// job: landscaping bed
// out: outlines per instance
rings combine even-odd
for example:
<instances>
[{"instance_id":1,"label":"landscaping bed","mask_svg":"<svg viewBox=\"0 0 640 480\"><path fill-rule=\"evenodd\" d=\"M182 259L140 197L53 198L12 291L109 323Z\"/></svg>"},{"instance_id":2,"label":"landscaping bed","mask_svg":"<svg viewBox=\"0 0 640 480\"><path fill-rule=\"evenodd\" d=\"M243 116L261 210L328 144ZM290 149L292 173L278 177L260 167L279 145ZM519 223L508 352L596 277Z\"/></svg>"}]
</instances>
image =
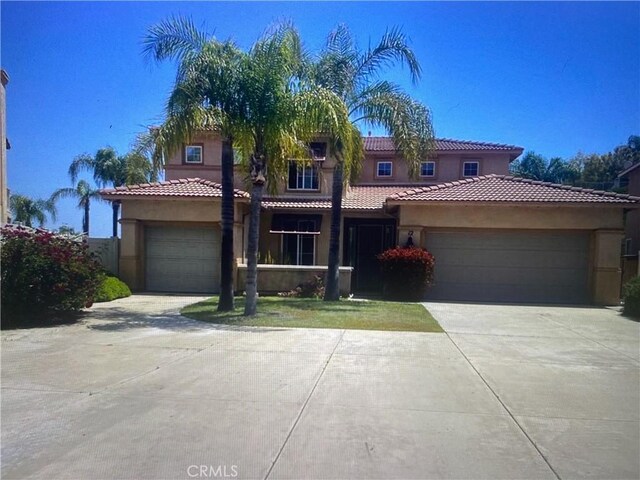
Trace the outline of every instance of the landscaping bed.
<instances>
[{"instance_id":1,"label":"landscaping bed","mask_svg":"<svg viewBox=\"0 0 640 480\"><path fill-rule=\"evenodd\" d=\"M193 319L211 323L238 326L357 329L426 332L443 332L441 327L424 306L416 303L410 303L368 300L342 300L338 302L325 302L319 299L311 298L259 297L258 312L255 316L243 317L244 297L236 297L235 310L231 312L217 312L218 297L214 297L205 301L186 306L181 310L181 314Z\"/></svg>"}]
</instances>

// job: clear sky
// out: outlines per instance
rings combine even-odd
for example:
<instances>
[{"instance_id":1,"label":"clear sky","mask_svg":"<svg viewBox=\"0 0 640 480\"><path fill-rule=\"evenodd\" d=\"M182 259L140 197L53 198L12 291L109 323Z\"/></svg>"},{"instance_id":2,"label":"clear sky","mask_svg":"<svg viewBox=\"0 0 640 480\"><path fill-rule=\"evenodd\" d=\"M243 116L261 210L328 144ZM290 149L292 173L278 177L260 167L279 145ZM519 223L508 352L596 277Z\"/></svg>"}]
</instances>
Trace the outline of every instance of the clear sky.
<instances>
[{"instance_id":1,"label":"clear sky","mask_svg":"<svg viewBox=\"0 0 640 480\"><path fill-rule=\"evenodd\" d=\"M338 23L347 23L363 47L378 40L387 27L400 26L409 37L425 72L420 84L412 87L404 71L394 72L392 78L431 108L437 136L515 144L547 156L571 157L578 151L604 153L625 142L630 134L640 134L640 2L615 3L499 2L492 3L360 2L347 3L153 2L11 2L1 1L1 63L11 79L7 89L7 128L12 147L8 154L8 179L11 191L45 199L57 188L71 185L66 171L74 156L110 145L125 154L138 131L162 118L163 106L172 85L175 67L169 63L158 66L148 62L141 56L141 39L150 26L172 15L187 15L222 39L232 38L243 47L249 47L270 24L279 19L292 19L310 50L317 50L330 30ZM91 236L110 236L110 206L93 205L91 220ZM60 203L58 221L50 227L66 223L80 231L82 213L71 200Z\"/></svg>"}]
</instances>

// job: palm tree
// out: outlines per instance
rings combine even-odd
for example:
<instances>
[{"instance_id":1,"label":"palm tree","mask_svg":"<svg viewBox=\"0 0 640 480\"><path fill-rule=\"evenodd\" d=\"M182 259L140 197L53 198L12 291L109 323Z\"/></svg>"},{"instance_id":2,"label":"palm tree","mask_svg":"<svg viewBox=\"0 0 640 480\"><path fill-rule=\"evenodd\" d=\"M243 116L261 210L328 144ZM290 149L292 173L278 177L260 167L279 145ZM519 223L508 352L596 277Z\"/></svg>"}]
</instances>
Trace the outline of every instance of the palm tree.
<instances>
[{"instance_id":1,"label":"palm tree","mask_svg":"<svg viewBox=\"0 0 640 480\"><path fill-rule=\"evenodd\" d=\"M275 186L279 177L285 172L290 158L308 157L309 153L305 146L319 131L328 132L332 139L332 144L348 155L352 152L354 139L344 102L336 95L324 87L310 87L299 80L304 64L304 57L298 32L289 24L281 25L269 31L247 52L243 52L230 42L220 43L199 32L189 20L173 19L152 29L147 39L147 50L155 59L176 58L180 60L176 84L168 103L167 119L161 128L159 140L167 149L174 148L198 131L213 129L220 132L233 148L237 149L246 161L251 185L251 199L247 254L247 267L245 315L254 315L257 307L257 262L260 210L265 185ZM226 163L223 169L232 170L232 163Z\"/></svg>"},{"instance_id":2,"label":"palm tree","mask_svg":"<svg viewBox=\"0 0 640 480\"><path fill-rule=\"evenodd\" d=\"M83 209L83 213L82 230L84 234L89 235L89 222L90 204L91 200L101 200L98 189L92 188L89 183L83 180L80 180L75 187L60 188L53 193L50 199L50 203L54 203L61 198L73 198L78 199L78 208Z\"/></svg>"},{"instance_id":3,"label":"palm tree","mask_svg":"<svg viewBox=\"0 0 640 480\"><path fill-rule=\"evenodd\" d=\"M173 58L179 62L178 78L167 107L167 118L161 127L153 130L153 135L146 137L155 158L161 158L163 149L169 156L184 143L188 143L193 135L201 130L216 129L224 139L221 170L222 177L221 222L221 269L220 290L218 311L230 311L234 309L233 283L234 245L234 180L233 135L238 128L237 119L241 117L238 90L238 75L243 54L232 42L220 42L197 29L190 20L182 18L172 18L149 29L145 42L144 54L158 62ZM207 110L203 109L205 102L211 107Z\"/></svg>"},{"instance_id":4,"label":"palm tree","mask_svg":"<svg viewBox=\"0 0 640 480\"><path fill-rule=\"evenodd\" d=\"M40 199L34 200L27 196L13 193L10 197L9 206L13 218L13 222L19 222L29 227L33 227L33 222L36 220L41 227L45 224L48 214L54 222L56 219L56 209L54 203L50 201Z\"/></svg>"},{"instance_id":5,"label":"palm tree","mask_svg":"<svg viewBox=\"0 0 640 480\"><path fill-rule=\"evenodd\" d=\"M84 170L92 172L94 180L98 186L103 187L110 186L115 187L157 180L159 168L156 162L147 157L147 152L144 148L145 144L141 143L130 152L120 157L112 147L106 147L98 150L94 156L85 153L75 157L69 168L69 172L72 182L76 182L80 171ZM112 215L113 237L117 236L118 218L120 203L115 200L112 204L113 215Z\"/></svg>"},{"instance_id":6,"label":"palm tree","mask_svg":"<svg viewBox=\"0 0 640 480\"><path fill-rule=\"evenodd\" d=\"M393 138L396 148L407 164L410 176L416 176L419 171L421 161L425 159L433 147L434 137L429 108L412 98L397 85L379 78L384 69L398 64L407 66L411 79L415 83L419 80L421 73L420 65L404 34L397 27L387 31L377 45L364 51L358 49L350 32L346 26L340 25L328 36L325 48L307 72L313 82L332 91L346 103L354 128L360 124L370 127L383 127ZM332 189L332 207L327 279L324 300L334 301L339 299L339 242L341 227L341 210L344 179L355 177L364 154L361 141L357 155L345 156L337 150Z\"/></svg>"}]
</instances>

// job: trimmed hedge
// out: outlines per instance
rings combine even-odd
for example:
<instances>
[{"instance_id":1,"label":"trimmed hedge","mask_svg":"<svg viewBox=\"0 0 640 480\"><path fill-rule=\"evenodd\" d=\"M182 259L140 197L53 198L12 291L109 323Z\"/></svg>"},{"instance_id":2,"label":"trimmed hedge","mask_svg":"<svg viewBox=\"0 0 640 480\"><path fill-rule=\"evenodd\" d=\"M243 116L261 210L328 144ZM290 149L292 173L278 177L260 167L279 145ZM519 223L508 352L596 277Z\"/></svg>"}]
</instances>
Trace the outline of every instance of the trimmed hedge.
<instances>
[{"instance_id":1,"label":"trimmed hedge","mask_svg":"<svg viewBox=\"0 0 640 480\"><path fill-rule=\"evenodd\" d=\"M640 276L637 276L625 284L623 288L623 299L624 301L623 314L633 317L640 318Z\"/></svg>"},{"instance_id":2,"label":"trimmed hedge","mask_svg":"<svg viewBox=\"0 0 640 480\"><path fill-rule=\"evenodd\" d=\"M383 297L393 300L419 301L425 297L427 287L433 282L434 257L426 249L415 247L396 247L387 250L377 256L380 263L383 280Z\"/></svg>"},{"instance_id":3,"label":"trimmed hedge","mask_svg":"<svg viewBox=\"0 0 640 480\"><path fill-rule=\"evenodd\" d=\"M1 278L1 296L3 324L11 319L22 318L23 314L30 316L50 311L72 311L91 306L102 275L102 268L96 259L89 251L86 240L76 240L44 230L25 227L5 226L0 229L1 254L0 259L2 265Z\"/></svg>"},{"instance_id":4,"label":"trimmed hedge","mask_svg":"<svg viewBox=\"0 0 640 480\"><path fill-rule=\"evenodd\" d=\"M117 299L131 296L131 292L128 286L118 278L113 276L104 276L101 283L97 289L94 301L97 303L102 302L108 302Z\"/></svg>"}]
</instances>

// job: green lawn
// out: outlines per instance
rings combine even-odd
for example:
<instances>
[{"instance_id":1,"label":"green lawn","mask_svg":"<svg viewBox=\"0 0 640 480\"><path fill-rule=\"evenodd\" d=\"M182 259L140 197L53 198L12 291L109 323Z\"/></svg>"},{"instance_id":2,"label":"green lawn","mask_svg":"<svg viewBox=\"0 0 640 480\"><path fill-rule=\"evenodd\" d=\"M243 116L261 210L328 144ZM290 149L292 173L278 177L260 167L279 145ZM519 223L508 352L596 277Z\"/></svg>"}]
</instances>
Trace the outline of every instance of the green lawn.
<instances>
[{"instance_id":1,"label":"green lawn","mask_svg":"<svg viewBox=\"0 0 640 480\"><path fill-rule=\"evenodd\" d=\"M427 310L421 304L381 301L357 301L344 299L337 302L327 302L317 299L273 297L260 297L258 301L258 314L252 317L243 317L244 297L236 297L236 309L232 312L216 312L218 297L214 297L205 301L186 306L181 310L181 314L192 319L218 324L242 326L296 327L404 331L429 332L443 332L442 328Z\"/></svg>"}]
</instances>

